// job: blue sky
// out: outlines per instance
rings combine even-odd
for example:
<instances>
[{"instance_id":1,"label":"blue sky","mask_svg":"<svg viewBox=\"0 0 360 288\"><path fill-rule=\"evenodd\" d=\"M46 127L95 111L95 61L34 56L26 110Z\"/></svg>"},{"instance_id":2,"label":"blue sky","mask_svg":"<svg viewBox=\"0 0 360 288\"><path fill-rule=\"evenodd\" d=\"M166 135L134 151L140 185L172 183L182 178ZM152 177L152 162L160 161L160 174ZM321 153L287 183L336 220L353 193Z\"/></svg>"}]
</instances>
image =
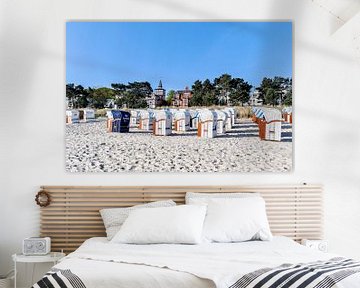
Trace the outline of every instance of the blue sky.
<instances>
[{"instance_id":1,"label":"blue sky","mask_svg":"<svg viewBox=\"0 0 360 288\"><path fill-rule=\"evenodd\" d=\"M195 80L213 79L224 73L244 79L254 86L258 86L263 77L272 77L277 76L292 77L292 22L287 22L68 22L66 26L66 79L67 83L81 84L85 87L110 87L110 83L125 83L135 81L149 81L154 89L161 78L165 89L181 89L187 86L191 87Z\"/></svg>"}]
</instances>

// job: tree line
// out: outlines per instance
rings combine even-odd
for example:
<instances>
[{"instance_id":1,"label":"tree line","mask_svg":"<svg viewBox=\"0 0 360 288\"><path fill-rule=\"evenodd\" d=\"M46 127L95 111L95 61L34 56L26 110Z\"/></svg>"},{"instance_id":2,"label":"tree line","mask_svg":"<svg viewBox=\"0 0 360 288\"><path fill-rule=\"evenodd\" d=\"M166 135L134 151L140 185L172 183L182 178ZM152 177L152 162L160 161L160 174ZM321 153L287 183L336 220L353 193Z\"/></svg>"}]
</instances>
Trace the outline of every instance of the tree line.
<instances>
[{"instance_id":1,"label":"tree line","mask_svg":"<svg viewBox=\"0 0 360 288\"><path fill-rule=\"evenodd\" d=\"M189 103L190 106L200 106L223 105L243 105L248 103L250 99L250 93L253 86L241 78L232 78L232 76L228 74L224 74L217 78L212 81L208 79L204 80L205 81L196 80L192 86L193 95Z\"/></svg>"},{"instance_id":2,"label":"tree line","mask_svg":"<svg viewBox=\"0 0 360 288\"><path fill-rule=\"evenodd\" d=\"M149 82L135 82L137 81L126 84L120 83L112 83L111 88L105 87L96 88L92 87L84 88L83 86L70 83L66 85L66 97L68 101L69 107L75 108L92 107L98 109L106 107L113 108L114 105L121 107L125 106L131 108L146 108L147 104L146 99L152 95L153 90ZM207 79L195 81L191 88L192 96L189 102L189 106L229 105L233 106L249 104L250 97L253 86L241 78L234 78L228 74L224 74L212 80ZM255 88L258 92L258 96L265 105L292 105L292 79L281 77L268 78L264 77L260 86ZM162 104L165 106L171 106L175 94L175 90L169 90L166 99Z\"/></svg>"},{"instance_id":3,"label":"tree line","mask_svg":"<svg viewBox=\"0 0 360 288\"><path fill-rule=\"evenodd\" d=\"M259 97L263 102L265 104L274 106L279 105L283 105L292 106L292 78L277 77L271 78L264 77L260 85L257 89L259 93Z\"/></svg>"},{"instance_id":4,"label":"tree line","mask_svg":"<svg viewBox=\"0 0 360 288\"><path fill-rule=\"evenodd\" d=\"M152 94L153 90L149 82L129 82L128 84L116 83L111 84L111 88L106 87L94 88L89 87L85 88L80 85L76 85L72 83L66 85L66 96L70 107L76 108L87 107L91 107L99 109L107 107L111 108L115 105L122 107L123 105L134 108L146 108L147 106L146 98Z\"/></svg>"}]
</instances>

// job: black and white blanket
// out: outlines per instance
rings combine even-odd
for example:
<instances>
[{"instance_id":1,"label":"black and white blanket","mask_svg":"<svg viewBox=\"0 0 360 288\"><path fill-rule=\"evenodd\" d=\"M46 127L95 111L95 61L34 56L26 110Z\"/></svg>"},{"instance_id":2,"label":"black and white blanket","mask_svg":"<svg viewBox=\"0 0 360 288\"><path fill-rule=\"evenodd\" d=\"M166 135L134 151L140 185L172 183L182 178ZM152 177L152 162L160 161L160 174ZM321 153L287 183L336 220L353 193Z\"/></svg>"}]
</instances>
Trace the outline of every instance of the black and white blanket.
<instances>
[{"instance_id":1,"label":"black and white blanket","mask_svg":"<svg viewBox=\"0 0 360 288\"><path fill-rule=\"evenodd\" d=\"M251 273L246 274L228 288L330 288L335 286L339 282L349 276L360 272L360 262L351 259L339 258L334 258L327 261L320 261L302 264L285 264L275 268L268 268L257 270Z\"/></svg>"},{"instance_id":2,"label":"black and white blanket","mask_svg":"<svg viewBox=\"0 0 360 288\"><path fill-rule=\"evenodd\" d=\"M59 288L57 287L64 288L86 288L86 287L82 281L78 276L74 274L68 269L64 270L58 269L53 268L52 270L47 273L46 274L42 279L32 286L32 288Z\"/></svg>"},{"instance_id":3,"label":"black and white blanket","mask_svg":"<svg viewBox=\"0 0 360 288\"><path fill-rule=\"evenodd\" d=\"M275 268L266 268L254 271L243 276L228 288L327 288L336 287L337 283L354 274L360 272L360 262L351 259L339 258L334 258L327 261L318 261L309 263L297 264L284 264ZM82 280L68 269L52 269L38 282L31 287L33 288L86 288Z\"/></svg>"}]
</instances>

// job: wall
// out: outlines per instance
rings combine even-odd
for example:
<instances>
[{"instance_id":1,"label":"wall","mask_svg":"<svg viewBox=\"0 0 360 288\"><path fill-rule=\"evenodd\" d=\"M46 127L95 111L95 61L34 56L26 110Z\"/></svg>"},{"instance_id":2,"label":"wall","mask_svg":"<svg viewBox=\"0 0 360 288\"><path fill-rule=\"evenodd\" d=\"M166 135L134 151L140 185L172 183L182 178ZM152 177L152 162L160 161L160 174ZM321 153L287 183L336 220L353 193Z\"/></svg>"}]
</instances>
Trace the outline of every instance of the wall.
<instances>
[{"instance_id":1,"label":"wall","mask_svg":"<svg viewBox=\"0 0 360 288\"><path fill-rule=\"evenodd\" d=\"M354 57L351 43L338 42L332 34L333 28L339 26L337 19L310 1L297 1L279 0L225 1L219 6L218 1L173 1L157 0L151 1L139 0L125 1L111 0L73 1L27 0L9 1L0 1L0 41L1 149L0 177L1 181L0 222L0 273L5 273L11 266L10 257L12 253L20 251L22 238L38 234L39 209L34 203L34 196L40 184L89 185L158 185L205 184L228 185L262 183L323 183L325 188L325 238L329 240L330 250L347 256L360 258L360 251L357 247L360 240L360 147L359 118L355 112L359 103L360 80L360 64ZM65 54L65 21L70 19L107 20L140 19L292 19L294 23L294 81L296 113L294 155L295 169L293 173L281 174L258 173L254 174L194 174L65 174L64 136Z\"/></svg>"}]
</instances>

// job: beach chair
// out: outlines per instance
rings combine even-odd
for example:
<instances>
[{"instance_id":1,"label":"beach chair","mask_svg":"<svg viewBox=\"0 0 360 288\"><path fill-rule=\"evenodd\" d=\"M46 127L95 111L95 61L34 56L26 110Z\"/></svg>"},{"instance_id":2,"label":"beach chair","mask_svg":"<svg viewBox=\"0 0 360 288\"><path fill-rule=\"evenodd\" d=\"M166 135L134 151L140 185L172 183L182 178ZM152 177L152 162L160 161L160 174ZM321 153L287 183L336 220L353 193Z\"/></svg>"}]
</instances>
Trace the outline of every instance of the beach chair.
<instances>
[{"instance_id":1,"label":"beach chair","mask_svg":"<svg viewBox=\"0 0 360 288\"><path fill-rule=\"evenodd\" d=\"M140 114L140 110L131 110L130 113L131 114L130 121L130 128L137 128L139 124Z\"/></svg>"},{"instance_id":2,"label":"beach chair","mask_svg":"<svg viewBox=\"0 0 360 288\"><path fill-rule=\"evenodd\" d=\"M259 125L259 136L261 140L280 141L281 141L281 131L282 113L277 109L265 108L261 111L263 111L263 118L259 120L258 127Z\"/></svg>"},{"instance_id":3,"label":"beach chair","mask_svg":"<svg viewBox=\"0 0 360 288\"><path fill-rule=\"evenodd\" d=\"M292 107L286 107L282 109L282 117L285 122L292 124Z\"/></svg>"},{"instance_id":4,"label":"beach chair","mask_svg":"<svg viewBox=\"0 0 360 288\"><path fill-rule=\"evenodd\" d=\"M172 132L172 114L170 111L166 110L160 110L154 112L154 113L153 134L159 136L166 136L171 134Z\"/></svg>"},{"instance_id":5,"label":"beach chair","mask_svg":"<svg viewBox=\"0 0 360 288\"><path fill-rule=\"evenodd\" d=\"M264 108L257 108L256 112L255 113L255 123L259 124L260 122L264 117Z\"/></svg>"},{"instance_id":6,"label":"beach chair","mask_svg":"<svg viewBox=\"0 0 360 288\"><path fill-rule=\"evenodd\" d=\"M140 130L149 131L153 131L154 112L150 110L142 110L141 112L140 110L139 124L139 128Z\"/></svg>"},{"instance_id":7,"label":"beach chair","mask_svg":"<svg viewBox=\"0 0 360 288\"><path fill-rule=\"evenodd\" d=\"M107 110L106 113L107 118L106 127L108 132L111 132L110 129L113 118L113 114L112 114L111 110Z\"/></svg>"},{"instance_id":8,"label":"beach chair","mask_svg":"<svg viewBox=\"0 0 360 288\"><path fill-rule=\"evenodd\" d=\"M170 108L165 109L167 110L171 113L172 117L172 130L175 130L175 112L176 114L178 110L176 109Z\"/></svg>"},{"instance_id":9,"label":"beach chair","mask_svg":"<svg viewBox=\"0 0 360 288\"><path fill-rule=\"evenodd\" d=\"M197 136L203 138L212 138L216 137L217 133L217 115L215 111L207 110L208 109L199 111L199 120Z\"/></svg>"},{"instance_id":10,"label":"beach chair","mask_svg":"<svg viewBox=\"0 0 360 288\"><path fill-rule=\"evenodd\" d=\"M233 127L235 123L235 109L230 107L226 107L228 108L223 109L229 111L231 120L231 126Z\"/></svg>"},{"instance_id":11,"label":"beach chair","mask_svg":"<svg viewBox=\"0 0 360 288\"><path fill-rule=\"evenodd\" d=\"M79 123L79 114L80 114L78 110L66 110L66 123L68 124Z\"/></svg>"},{"instance_id":12,"label":"beach chair","mask_svg":"<svg viewBox=\"0 0 360 288\"><path fill-rule=\"evenodd\" d=\"M189 111L185 110L180 110L174 113L174 130L178 132L185 132L189 130L190 128L190 115Z\"/></svg>"},{"instance_id":13,"label":"beach chair","mask_svg":"<svg viewBox=\"0 0 360 288\"><path fill-rule=\"evenodd\" d=\"M95 121L95 110L91 109L80 109L79 112L79 120L82 120L82 122L90 122Z\"/></svg>"},{"instance_id":14,"label":"beach chair","mask_svg":"<svg viewBox=\"0 0 360 288\"><path fill-rule=\"evenodd\" d=\"M191 110L189 111L190 115L190 129L196 129L198 128L199 116L199 111L195 110Z\"/></svg>"},{"instance_id":15,"label":"beach chair","mask_svg":"<svg viewBox=\"0 0 360 288\"><path fill-rule=\"evenodd\" d=\"M229 110L224 109L222 110L226 115L225 126L225 130L228 131L230 131L232 129L232 125L231 114Z\"/></svg>"},{"instance_id":16,"label":"beach chair","mask_svg":"<svg viewBox=\"0 0 360 288\"><path fill-rule=\"evenodd\" d=\"M112 111L107 111L108 119L107 124L107 128L108 132L126 133L129 132L130 124L130 118L131 114L129 112L120 110L110 110Z\"/></svg>"},{"instance_id":17,"label":"beach chair","mask_svg":"<svg viewBox=\"0 0 360 288\"><path fill-rule=\"evenodd\" d=\"M251 111L252 109L252 120L255 124L257 122L256 113L258 109L258 107L252 107Z\"/></svg>"},{"instance_id":18,"label":"beach chair","mask_svg":"<svg viewBox=\"0 0 360 288\"><path fill-rule=\"evenodd\" d=\"M219 110L215 110L215 112L217 116L217 126L216 124L217 130L217 134L224 134L226 130L226 122L228 117L226 112ZM231 122L231 119L230 120Z\"/></svg>"}]
</instances>

